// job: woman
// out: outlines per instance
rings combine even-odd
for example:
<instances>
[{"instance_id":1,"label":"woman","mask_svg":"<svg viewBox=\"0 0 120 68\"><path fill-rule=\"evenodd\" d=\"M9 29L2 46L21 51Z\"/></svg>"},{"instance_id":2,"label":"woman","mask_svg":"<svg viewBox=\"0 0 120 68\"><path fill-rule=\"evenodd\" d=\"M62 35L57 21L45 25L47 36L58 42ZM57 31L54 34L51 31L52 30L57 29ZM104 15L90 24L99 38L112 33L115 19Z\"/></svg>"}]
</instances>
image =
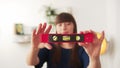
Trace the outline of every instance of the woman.
<instances>
[{"instance_id":1,"label":"woman","mask_svg":"<svg viewBox=\"0 0 120 68\"><path fill-rule=\"evenodd\" d=\"M102 35L100 39L98 39L96 33L94 31L90 30L84 31L80 33L84 33L83 34L89 33L93 33L94 37L93 42L91 43L80 43L82 42L76 43L58 43L51 44L47 43L43 43L39 41L40 37L39 38L40 34L48 34L50 31L52 27L50 24L47 29L46 27L46 23L42 24L41 23L36 31L36 28L33 32L32 39L32 46L30 50L30 52L27 59L27 63L30 65L36 66L34 67L37 68L41 68L44 62L47 62L47 68L101 68L100 59L100 54L101 44L104 38L104 32L102 32ZM68 34L77 33L77 29L76 22L72 15L68 13L62 13L57 16L55 21L56 31L57 34Z\"/></svg>"}]
</instances>

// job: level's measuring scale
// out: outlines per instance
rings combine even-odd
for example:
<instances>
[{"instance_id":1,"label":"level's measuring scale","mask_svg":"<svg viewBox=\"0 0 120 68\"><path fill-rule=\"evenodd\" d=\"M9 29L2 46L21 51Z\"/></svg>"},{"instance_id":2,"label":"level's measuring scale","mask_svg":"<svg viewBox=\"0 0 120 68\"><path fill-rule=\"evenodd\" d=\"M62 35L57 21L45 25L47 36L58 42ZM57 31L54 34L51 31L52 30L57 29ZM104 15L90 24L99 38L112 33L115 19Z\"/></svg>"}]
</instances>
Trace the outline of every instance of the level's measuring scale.
<instances>
[{"instance_id":1,"label":"level's measuring scale","mask_svg":"<svg viewBox=\"0 0 120 68\"><path fill-rule=\"evenodd\" d=\"M68 34L62 35L64 34L60 34L54 35L56 34L50 34L49 37L49 41L52 42L80 42L84 40L84 35L78 34Z\"/></svg>"},{"instance_id":2,"label":"level's measuring scale","mask_svg":"<svg viewBox=\"0 0 120 68\"><path fill-rule=\"evenodd\" d=\"M60 42L92 42L93 40L93 34L92 33L88 33L86 34L41 34L40 37L40 41L45 43L49 43Z\"/></svg>"}]
</instances>

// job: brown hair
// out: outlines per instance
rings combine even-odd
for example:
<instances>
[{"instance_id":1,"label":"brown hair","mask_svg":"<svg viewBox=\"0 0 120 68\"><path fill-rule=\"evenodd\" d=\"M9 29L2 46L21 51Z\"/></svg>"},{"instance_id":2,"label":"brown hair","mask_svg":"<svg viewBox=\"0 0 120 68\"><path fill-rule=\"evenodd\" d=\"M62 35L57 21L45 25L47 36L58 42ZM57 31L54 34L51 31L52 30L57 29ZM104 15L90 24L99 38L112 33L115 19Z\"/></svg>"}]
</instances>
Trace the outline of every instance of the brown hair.
<instances>
[{"instance_id":1,"label":"brown hair","mask_svg":"<svg viewBox=\"0 0 120 68\"><path fill-rule=\"evenodd\" d=\"M59 14L56 18L55 23L56 24L64 22L72 22L74 25L74 32L72 33L77 33L77 29L76 22L72 15L68 13L62 12L64 13Z\"/></svg>"},{"instance_id":2,"label":"brown hair","mask_svg":"<svg viewBox=\"0 0 120 68\"><path fill-rule=\"evenodd\" d=\"M77 33L77 29L76 22L74 18L71 14L63 12L64 13L59 13L61 14L57 15L55 23L56 24L64 22L72 22L74 25L74 29L73 33ZM74 68L79 68L81 65L79 58L78 52L79 50L78 45L77 43L71 51L71 54L69 62L69 66L70 65ZM55 65L59 64L61 56L61 47L59 45L61 44L57 44L57 46L56 44L54 49L53 47L53 58L52 56L53 59L52 60ZM56 58L56 56L57 56L57 57Z\"/></svg>"}]
</instances>

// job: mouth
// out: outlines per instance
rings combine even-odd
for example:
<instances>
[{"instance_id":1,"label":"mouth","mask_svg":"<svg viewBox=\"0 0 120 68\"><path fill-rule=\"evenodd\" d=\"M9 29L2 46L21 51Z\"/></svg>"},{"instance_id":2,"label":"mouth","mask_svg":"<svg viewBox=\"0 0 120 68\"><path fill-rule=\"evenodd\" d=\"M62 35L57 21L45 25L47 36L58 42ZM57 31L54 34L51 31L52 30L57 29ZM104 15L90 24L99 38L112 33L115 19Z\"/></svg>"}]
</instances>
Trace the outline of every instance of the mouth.
<instances>
[{"instance_id":1,"label":"mouth","mask_svg":"<svg viewBox=\"0 0 120 68\"><path fill-rule=\"evenodd\" d=\"M69 34L69 32L64 32L61 34Z\"/></svg>"}]
</instances>

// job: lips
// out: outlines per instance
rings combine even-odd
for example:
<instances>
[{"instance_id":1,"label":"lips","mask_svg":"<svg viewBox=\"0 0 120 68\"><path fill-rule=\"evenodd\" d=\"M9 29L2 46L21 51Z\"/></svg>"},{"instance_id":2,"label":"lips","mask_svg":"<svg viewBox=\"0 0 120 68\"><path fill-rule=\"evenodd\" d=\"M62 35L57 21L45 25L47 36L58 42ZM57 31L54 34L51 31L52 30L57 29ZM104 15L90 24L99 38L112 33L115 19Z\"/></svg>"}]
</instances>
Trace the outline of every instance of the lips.
<instances>
[{"instance_id":1,"label":"lips","mask_svg":"<svg viewBox=\"0 0 120 68\"><path fill-rule=\"evenodd\" d=\"M69 32L61 32L64 34L69 34Z\"/></svg>"}]
</instances>

